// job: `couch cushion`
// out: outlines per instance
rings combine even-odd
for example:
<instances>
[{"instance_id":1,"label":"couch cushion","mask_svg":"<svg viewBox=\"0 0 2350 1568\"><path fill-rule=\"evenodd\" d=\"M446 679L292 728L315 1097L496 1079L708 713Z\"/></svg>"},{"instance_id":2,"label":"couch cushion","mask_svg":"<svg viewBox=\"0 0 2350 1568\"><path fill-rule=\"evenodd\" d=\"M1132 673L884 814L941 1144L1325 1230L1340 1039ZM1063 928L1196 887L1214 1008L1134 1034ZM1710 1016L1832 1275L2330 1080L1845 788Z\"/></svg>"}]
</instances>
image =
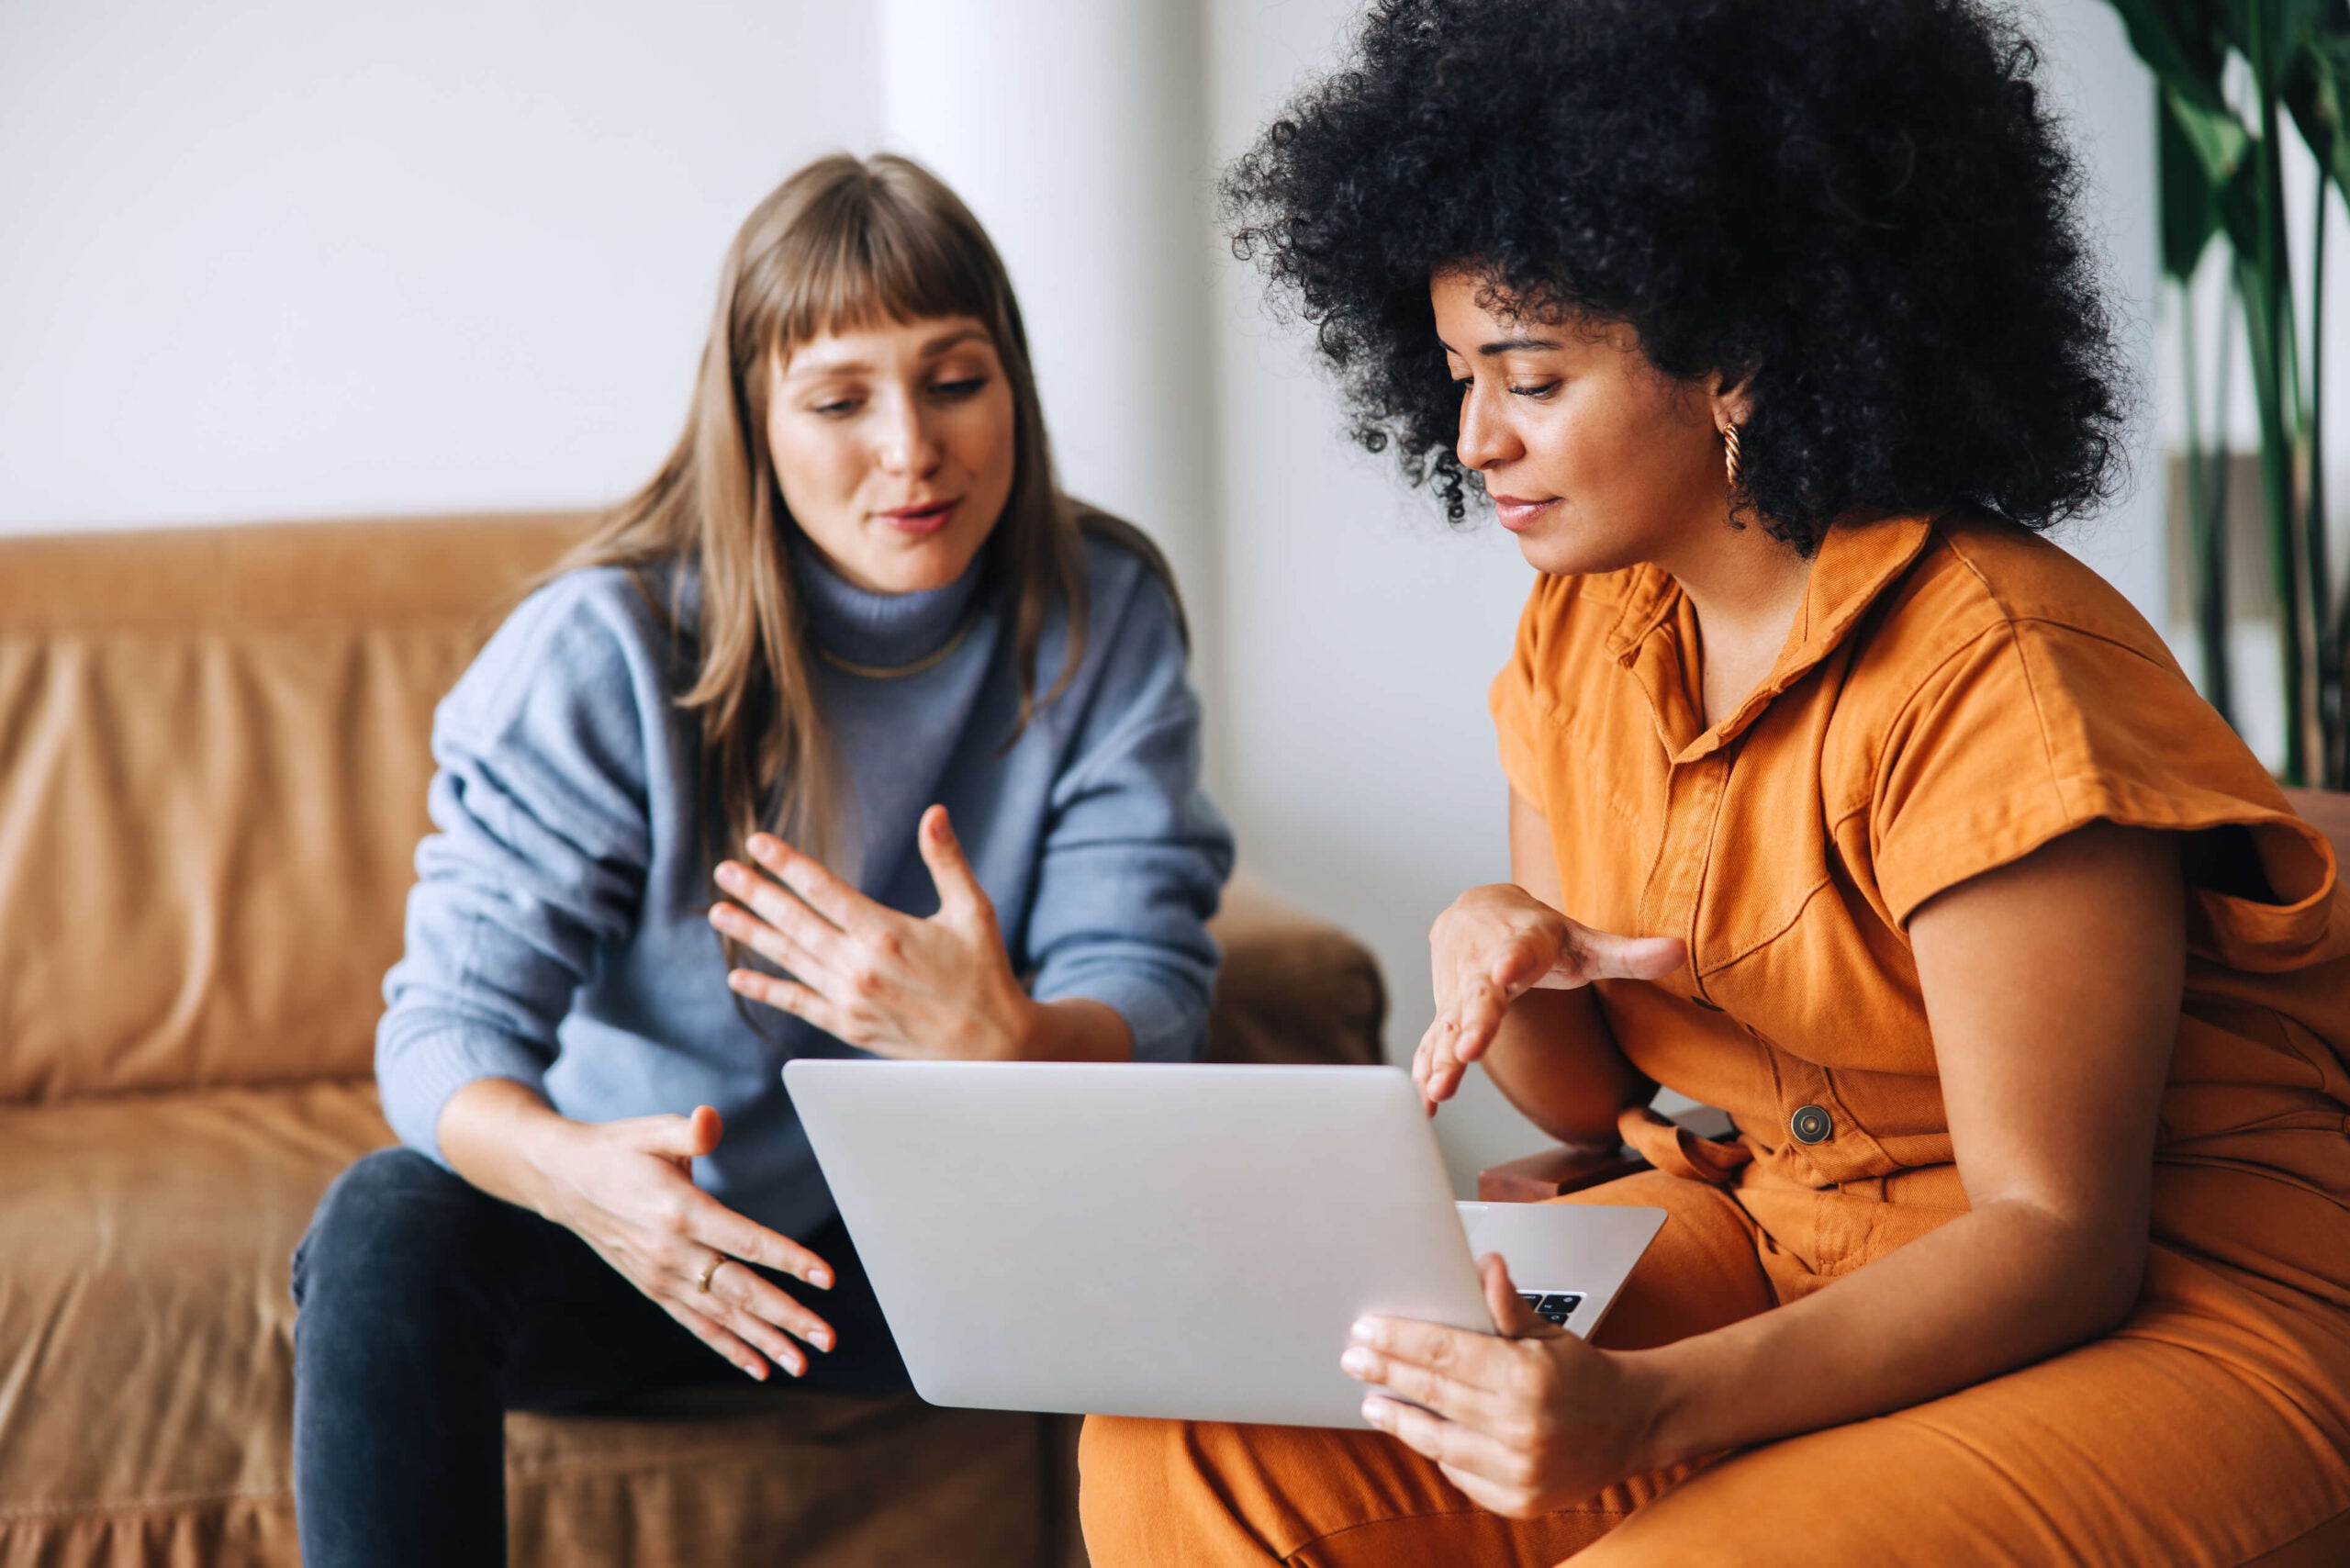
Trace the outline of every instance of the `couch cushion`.
<instances>
[{"instance_id":1,"label":"couch cushion","mask_svg":"<svg viewBox=\"0 0 2350 1568\"><path fill-rule=\"evenodd\" d=\"M361 1076L368 1071L383 973L396 958L431 768L428 743L431 709L522 587L579 532L576 516L249 527L0 541L0 1102L62 1099L73 1094Z\"/></svg>"},{"instance_id":2,"label":"couch cushion","mask_svg":"<svg viewBox=\"0 0 2350 1568\"><path fill-rule=\"evenodd\" d=\"M320 1083L285 1091L235 1091L0 1110L0 1529L48 1514L283 1493L287 1482L291 1384L287 1261L325 1185L359 1153L389 1141L367 1086Z\"/></svg>"},{"instance_id":3,"label":"couch cushion","mask_svg":"<svg viewBox=\"0 0 2350 1568\"><path fill-rule=\"evenodd\" d=\"M1210 929L1224 949L1208 1027L1206 1059L1222 1062L1365 1065L1382 1062L1387 997L1381 970L1368 948L1339 928L1305 914L1243 867L1235 873Z\"/></svg>"},{"instance_id":4,"label":"couch cushion","mask_svg":"<svg viewBox=\"0 0 2350 1568\"><path fill-rule=\"evenodd\" d=\"M1047 1475L1047 1417L930 1406L911 1394L887 1398L720 1387L649 1394L606 1413L508 1419L509 1543L517 1564L788 1562L806 1568L857 1568L893 1563L1035 1568L1075 1521L1057 1517L1056 1499L1069 1490Z\"/></svg>"},{"instance_id":5,"label":"couch cushion","mask_svg":"<svg viewBox=\"0 0 2350 1568\"><path fill-rule=\"evenodd\" d=\"M321 1192L351 1159L390 1140L368 1085L323 1083L274 1090L234 1090L0 1111L0 1563L296 1562L290 1491L291 1325L286 1264ZM771 1395L722 1388L648 1394L610 1414L509 1419L509 1470L517 1562L733 1561L794 1540L794 1561L843 1564L892 1562L1035 1562L1049 1529L1042 1424L1036 1417L932 1409L912 1396Z\"/></svg>"}]
</instances>

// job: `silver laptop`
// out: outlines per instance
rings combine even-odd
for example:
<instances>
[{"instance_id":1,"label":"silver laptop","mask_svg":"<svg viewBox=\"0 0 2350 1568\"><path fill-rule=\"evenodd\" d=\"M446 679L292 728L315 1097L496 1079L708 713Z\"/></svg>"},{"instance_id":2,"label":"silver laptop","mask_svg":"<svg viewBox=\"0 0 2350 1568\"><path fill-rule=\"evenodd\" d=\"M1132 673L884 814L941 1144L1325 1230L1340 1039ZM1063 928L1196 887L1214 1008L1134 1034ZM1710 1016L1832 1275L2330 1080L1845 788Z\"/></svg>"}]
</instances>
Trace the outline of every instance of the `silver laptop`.
<instances>
[{"instance_id":1,"label":"silver laptop","mask_svg":"<svg viewBox=\"0 0 2350 1568\"><path fill-rule=\"evenodd\" d=\"M1662 1208L1454 1203L1430 1126L1408 1075L1395 1068L796 1060L783 1077L919 1393L934 1405L1357 1428L1365 1388L1338 1367L1352 1322L1372 1312L1494 1331L1472 1259L1497 1250L1535 1310L1574 1333L1595 1328L1665 1216Z\"/></svg>"}]
</instances>

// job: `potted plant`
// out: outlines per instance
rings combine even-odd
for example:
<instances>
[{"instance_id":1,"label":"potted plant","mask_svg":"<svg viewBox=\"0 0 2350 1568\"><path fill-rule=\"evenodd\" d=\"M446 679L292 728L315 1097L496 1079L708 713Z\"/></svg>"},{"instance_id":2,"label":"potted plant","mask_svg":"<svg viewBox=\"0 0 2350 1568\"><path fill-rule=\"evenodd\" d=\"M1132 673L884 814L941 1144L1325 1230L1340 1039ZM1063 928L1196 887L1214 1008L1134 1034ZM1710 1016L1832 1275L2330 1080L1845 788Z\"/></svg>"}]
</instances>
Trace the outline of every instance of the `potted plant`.
<instances>
[{"instance_id":1,"label":"potted plant","mask_svg":"<svg viewBox=\"0 0 2350 1568\"><path fill-rule=\"evenodd\" d=\"M2230 285L2245 335L2260 435L2259 465L2266 550L2278 610L2285 741L2282 773L2286 783L2345 786L2344 661L2350 647L2350 603L2329 562L2322 458L2325 213L2335 192L2350 194L2350 135L2344 129L2344 83L2350 78L2350 0L2109 0L2158 84L2157 153L2163 273L2182 297L2210 244L2227 247ZM2205 693L2232 719L2233 690L2227 654L2226 379L2232 354L2223 330L2220 353L2199 364L2196 319L2182 311L2188 423L2187 479L2197 573L2195 598ZM2284 191L2284 141L2288 123L2313 155L2316 218L2307 241L2309 321L2299 323ZM2217 413L2208 426L2201 416L2205 373L2214 379Z\"/></svg>"}]
</instances>

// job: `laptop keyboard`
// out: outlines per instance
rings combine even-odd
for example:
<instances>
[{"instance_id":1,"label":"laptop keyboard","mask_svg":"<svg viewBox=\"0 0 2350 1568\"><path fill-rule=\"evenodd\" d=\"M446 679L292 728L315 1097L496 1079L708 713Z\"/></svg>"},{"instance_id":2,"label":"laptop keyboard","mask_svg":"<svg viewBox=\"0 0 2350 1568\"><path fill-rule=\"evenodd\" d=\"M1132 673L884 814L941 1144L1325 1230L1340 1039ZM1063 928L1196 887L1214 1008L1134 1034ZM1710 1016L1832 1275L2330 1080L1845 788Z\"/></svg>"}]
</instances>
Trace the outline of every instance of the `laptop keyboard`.
<instances>
[{"instance_id":1,"label":"laptop keyboard","mask_svg":"<svg viewBox=\"0 0 2350 1568\"><path fill-rule=\"evenodd\" d=\"M1581 1293L1540 1293L1520 1292L1521 1299L1539 1316L1553 1326L1562 1326L1585 1298Z\"/></svg>"}]
</instances>

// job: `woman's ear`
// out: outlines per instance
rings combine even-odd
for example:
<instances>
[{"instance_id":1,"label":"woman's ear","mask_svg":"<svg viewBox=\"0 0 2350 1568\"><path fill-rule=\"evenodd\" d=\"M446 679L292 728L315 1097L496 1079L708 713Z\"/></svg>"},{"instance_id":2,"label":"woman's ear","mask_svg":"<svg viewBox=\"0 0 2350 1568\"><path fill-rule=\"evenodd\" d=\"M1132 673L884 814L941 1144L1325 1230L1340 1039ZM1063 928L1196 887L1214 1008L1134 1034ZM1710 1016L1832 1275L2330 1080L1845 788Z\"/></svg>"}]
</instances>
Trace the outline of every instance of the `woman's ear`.
<instances>
[{"instance_id":1,"label":"woman's ear","mask_svg":"<svg viewBox=\"0 0 2350 1568\"><path fill-rule=\"evenodd\" d=\"M1713 425L1718 431L1726 428L1743 428L1751 419L1753 409L1753 374L1751 370L1717 372L1713 379L1713 387L1708 398Z\"/></svg>"}]
</instances>

